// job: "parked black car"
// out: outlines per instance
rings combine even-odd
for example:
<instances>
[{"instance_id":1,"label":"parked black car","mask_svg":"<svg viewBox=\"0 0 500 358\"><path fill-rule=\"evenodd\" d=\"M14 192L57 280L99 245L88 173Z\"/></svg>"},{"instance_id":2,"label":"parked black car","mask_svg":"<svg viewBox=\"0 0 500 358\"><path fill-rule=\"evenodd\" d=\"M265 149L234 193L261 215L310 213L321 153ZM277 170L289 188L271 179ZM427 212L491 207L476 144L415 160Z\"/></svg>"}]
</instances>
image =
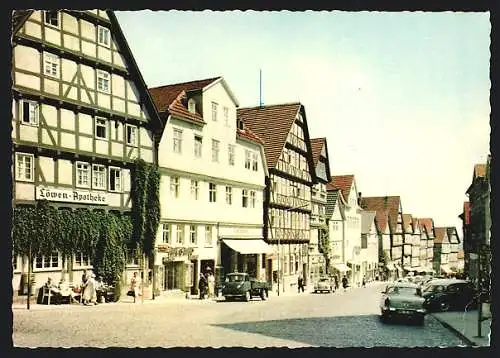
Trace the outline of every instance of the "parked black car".
<instances>
[{"instance_id":1,"label":"parked black car","mask_svg":"<svg viewBox=\"0 0 500 358\"><path fill-rule=\"evenodd\" d=\"M461 310L474 308L477 301L476 291L471 283L465 280L453 279L435 279L427 283L422 289L422 295L425 299L424 306L428 311L438 311Z\"/></svg>"}]
</instances>

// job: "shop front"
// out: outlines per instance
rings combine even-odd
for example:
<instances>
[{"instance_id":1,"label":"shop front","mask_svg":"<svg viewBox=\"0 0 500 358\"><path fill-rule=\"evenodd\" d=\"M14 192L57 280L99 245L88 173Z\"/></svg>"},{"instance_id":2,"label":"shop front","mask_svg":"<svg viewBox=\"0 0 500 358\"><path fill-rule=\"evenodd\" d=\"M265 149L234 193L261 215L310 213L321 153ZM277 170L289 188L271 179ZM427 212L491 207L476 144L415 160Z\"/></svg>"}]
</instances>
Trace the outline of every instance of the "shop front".
<instances>
[{"instance_id":1,"label":"shop front","mask_svg":"<svg viewBox=\"0 0 500 358\"><path fill-rule=\"evenodd\" d=\"M191 261L192 257L193 249L184 247L171 247L167 245L158 245L155 264L156 274L156 286L162 291L182 291L186 292L190 291L193 284L193 265Z\"/></svg>"}]
</instances>

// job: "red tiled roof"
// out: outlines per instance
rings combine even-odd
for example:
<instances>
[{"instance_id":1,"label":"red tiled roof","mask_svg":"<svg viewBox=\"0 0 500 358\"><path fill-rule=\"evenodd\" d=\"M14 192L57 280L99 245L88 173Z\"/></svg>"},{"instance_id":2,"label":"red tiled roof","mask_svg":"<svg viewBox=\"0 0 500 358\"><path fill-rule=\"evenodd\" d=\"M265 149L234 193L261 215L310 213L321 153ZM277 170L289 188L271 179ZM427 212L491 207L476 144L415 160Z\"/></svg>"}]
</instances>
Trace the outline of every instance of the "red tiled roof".
<instances>
[{"instance_id":1,"label":"red tiled roof","mask_svg":"<svg viewBox=\"0 0 500 358\"><path fill-rule=\"evenodd\" d=\"M474 169L474 178L479 177L485 177L486 169L486 164L475 164Z\"/></svg>"},{"instance_id":2,"label":"red tiled roof","mask_svg":"<svg viewBox=\"0 0 500 358\"><path fill-rule=\"evenodd\" d=\"M465 224L470 224L470 204L467 200L465 203L464 201L464 218Z\"/></svg>"},{"instance_id":3,"label":"red tiled roof","mask_svg":"<svg viewBox=\"0 0 500 358\"><path fill-rule=\"evenodd\" d=\"M367 210L374 211L376 212L376 219L379 230L383 232L386 228L388 223L388 211L386 207L384 207L383 202L379 197L361 197L361 207Z\"/></svg>"},{"instance_id":4,"label":"red tiled roof","mask_svg":"<svg viewBox=\"0 0 500 358\"><path fill-rule=\"evenodd\" d=\"M192 113L187 110L186 92L194 90L200 90L222 77L215 77L212 78L168 85L148 89L157 108L158 112L162 113L166 112L200 122L200 121L204 123L202 115L198 113Z\"/></svg>"},{"instance_id":5,"label":"red tiled roof","mask_svg":"<svg viewBox=\"0 0 500 358\"><path fill-rule=\"evenodd\" d=\"M435 234L434 243L443 243L446 231L446 228L444 227L435 227L434 230Z\"/></svg>"},{"instance_id":6,"label":"red tiled roof","mask_svg":"<svg viewBox=\"0 0 500 358\"><path fill-rule=\"evenodd\" d=\"M364 209L377 211L377 213L380 211L385 211L389 217L389 223L391 231L395 232L397 225L397 220L399 212L400 204L400 196L387 196L383 197L363 197L361 200L361 205Z\"/></svg>"},{"instance_id":7,"label":"red tiled roof","mask_svg":"<svg viewBox=\"0 0 500 358\"><path fill-rule=\"evenodd\" d=\"M327 185L327 190L329 190L340 189L345 200L348 201L348 197L351 190L351 187L354 180L354 175L339 175L337 176L333 176L332 175L331 180Z\"/></svg>"},{"instance_id":8,"label":"red tiled roof","mask_svg":"<svg viewBox=\"0 0 500 358\"><path fill-rule=\"evenodd\" d=\"M412 218L411 214L404 214L402 215L403 223L403 227L406 233L407 232L413 232L412 221L413 221Z\"/></svg>"},{"instance_id":9,"label":"red tiled roof","mask_svg":"<svg viewBox=\"0 0 500 358\"><path fill-rule=\"evenodd\" d=\"M301 103L292 103L286 104L269 105L261 107L241 108L237 109L237 116L264 142L264 146L268 168L275 168L284 146L289 132L301 107Z\"/></svg>"},{"instance_id":10,"label":"red tiled roof","mask_svg":"<svg viewBox=\"0 0 500 358\"><path fill-rule=\"evenodd\" d=\"M419 221L420 226L422 231L425 229L428 235L433 233L433 220L430 218L420 218Z\"/></svg>"},{"instance_id":11,"label":"red tiled roof","mask_svg":"<svg viewBox=\"0 0 500 358\"><path fill-rule=\"evenodd\" d=\"M264 141L258 136L254 133L248 128L241 129L237 128L237 137L242 138L255 142L259 144L264 145Z\"/></svg>"},{"instance_id":12,"label":"red tiled roof","mask_svg":"<svg viewBox=\"0 0 500 358\"><path fill-rule=\"evenodd\" d=\"M326 141L326 138L322 137L324 138L312 138L311 141L313 160L314 165L316 166L319 160L321 152L323 148Z\"/></svg>"}]
</instances>

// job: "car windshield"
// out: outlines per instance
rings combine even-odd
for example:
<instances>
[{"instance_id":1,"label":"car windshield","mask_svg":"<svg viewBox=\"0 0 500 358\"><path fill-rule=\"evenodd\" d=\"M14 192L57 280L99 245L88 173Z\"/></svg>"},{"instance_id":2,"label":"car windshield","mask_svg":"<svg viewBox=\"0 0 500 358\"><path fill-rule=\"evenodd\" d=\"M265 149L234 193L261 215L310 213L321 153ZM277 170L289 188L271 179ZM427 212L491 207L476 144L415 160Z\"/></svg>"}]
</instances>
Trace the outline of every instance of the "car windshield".
<instances>
[{"instance_id":1,"label":"car windshield","mask_svg":"<svg viewBox=\"0 0 500 358\"><path fill-rule=\"evenodd\" d=\"M226 282L241 282L245 280L245 275L227 275L226 278Z\"/></svg>"},{"instance_id":2,"label":"car windshield","mask_svg":"<svg viewBox=\"0 0 500 358\"><path fill-rule=\"evenodd\" d=\"M393 287L388 287L386 293L389 294L395 294L414 295L418 295L418 291L417 288L412 287L396 286L391 286Z\"/></svg>"}]
</instances>

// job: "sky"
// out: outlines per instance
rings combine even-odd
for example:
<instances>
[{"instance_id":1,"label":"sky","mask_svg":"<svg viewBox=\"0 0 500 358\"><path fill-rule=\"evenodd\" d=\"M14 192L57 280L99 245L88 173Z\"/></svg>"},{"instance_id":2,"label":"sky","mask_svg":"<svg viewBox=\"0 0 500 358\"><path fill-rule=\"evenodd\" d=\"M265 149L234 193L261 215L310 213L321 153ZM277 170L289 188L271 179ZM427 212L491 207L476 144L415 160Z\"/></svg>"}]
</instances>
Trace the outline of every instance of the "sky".
<instances>
[{"instance_id":1,"label":"sky","mask_svg":"<svg viewBox=\"0 0 500 358\"><path fill-rule=\"evenodd\" d=\"M262 100L264 105L299 101L304 105L311 138L326 136L332 175L354 174L358 190L364 196L400 196L403 212L418 217L432 217L436 226L456 226L461 237L462 225L458 217L467 198L465 192L471 183L474 163L485 163L489 151L490 129L489 121L490 109L489 98L490 24L489 13L429 12L359 12L323 11L289 12L230 11L226 12L158 11L116 11L117 18L148 87L152 87L219 76L224 77L242 107L259 105L259 71L262 71Z\"/></svg>"}]
</instances>

